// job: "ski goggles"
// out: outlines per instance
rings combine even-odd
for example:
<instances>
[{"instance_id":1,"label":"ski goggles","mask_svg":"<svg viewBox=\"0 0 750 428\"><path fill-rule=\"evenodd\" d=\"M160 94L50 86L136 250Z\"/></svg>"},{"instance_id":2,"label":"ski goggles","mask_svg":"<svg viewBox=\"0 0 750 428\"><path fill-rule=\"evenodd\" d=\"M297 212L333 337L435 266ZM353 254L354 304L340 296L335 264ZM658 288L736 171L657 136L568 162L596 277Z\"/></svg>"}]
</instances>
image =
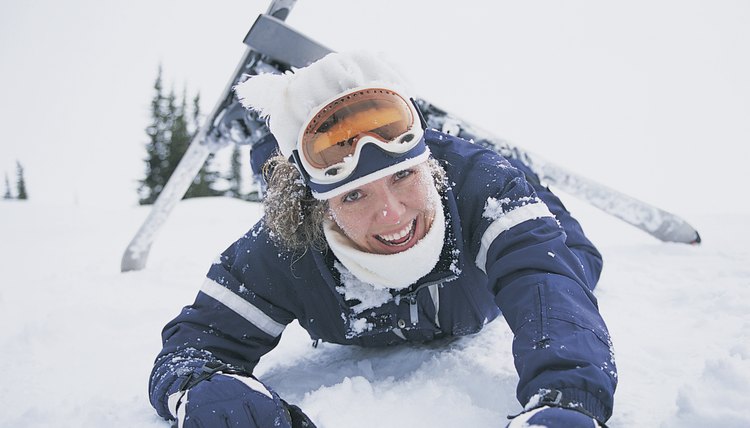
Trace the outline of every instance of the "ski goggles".
<instances>
[{"instance_id":1,"label":"ski goggles","mask_svg":"<svg viewBox=\"0 0 750 428\"><path fill-rule=\"evenodd\" d=\"M328 185L342 182L348 179L357 168L363 147L373 144L394 158L407 153L421 142L424 133L419 115L413 103L392 90L380 88L359 88L348 92L331 101L309 118L299 135L297 161L313 183Z\"/></svg>"}]
</instances>

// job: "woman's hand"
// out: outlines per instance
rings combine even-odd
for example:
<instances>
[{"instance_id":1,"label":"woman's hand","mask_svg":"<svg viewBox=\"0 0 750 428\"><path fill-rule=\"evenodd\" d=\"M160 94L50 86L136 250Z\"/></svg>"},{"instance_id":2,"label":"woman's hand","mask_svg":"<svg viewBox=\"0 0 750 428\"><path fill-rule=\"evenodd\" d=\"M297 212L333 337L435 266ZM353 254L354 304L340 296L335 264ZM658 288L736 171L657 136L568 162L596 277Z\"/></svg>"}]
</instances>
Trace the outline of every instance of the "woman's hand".
<instances>
[{"instance_id":1,"label":"woman's hand","mask_svg":"<svg viewBox=\"0 0 750 428\"><path fill-rule=\"evenodd\" d=\"M305 415L295 406L287 407L286 403L281 400L278 395L256 379L232 374L217 373L193 386L178 397L170 398L170 409L176 417L177 427L182 428L215 427L235 427L260 428L269 427L292 428L299 425L292 421ZM294 409L294 418L290 413L290 408Z\"/></svg>"},{"instance_id":2,"label":"woman's hand","mask_svg":"<svg viewBox=\"0 0 750 428\"><path fill-rule=\"evenodd\" d=\"M595 419L585 414L572 409L557 407L543 406L522 413L513 418L506 428L518 428L534 426L542 426L550 428L599 428L603 426Z\"/></svg>"}]
</instances>

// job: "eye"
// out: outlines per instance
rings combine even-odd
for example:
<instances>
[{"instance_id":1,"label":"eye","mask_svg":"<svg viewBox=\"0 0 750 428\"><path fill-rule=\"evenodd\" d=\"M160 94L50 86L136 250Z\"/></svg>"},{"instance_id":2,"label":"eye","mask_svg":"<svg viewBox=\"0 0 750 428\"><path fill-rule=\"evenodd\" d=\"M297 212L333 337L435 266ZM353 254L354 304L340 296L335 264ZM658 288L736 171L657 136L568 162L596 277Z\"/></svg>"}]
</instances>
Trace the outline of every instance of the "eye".
<instances>
[{"instance_id":1,"label":"eye","mask_svg":"<svg viewBox=\"0 0 750 428\"><path fill-rule=\"evenodd\" d=\"M344 203L348 203L355 202L360 199L361 199L363 193L359 190L355 190L345 194L342 198L342 202Z\"/></svg>"},{"instance_id":2,"label":"eye","mask_svg":"<svg viewBox=\"0 0 750 428\"><path fill-rule=\"evenodd\" d=\"M415 172L411 169L405 169L407 170L403 170L396 172L393 176L395 181L398 181L403 179L413 174Z\"/></svg>"}]
</instances>

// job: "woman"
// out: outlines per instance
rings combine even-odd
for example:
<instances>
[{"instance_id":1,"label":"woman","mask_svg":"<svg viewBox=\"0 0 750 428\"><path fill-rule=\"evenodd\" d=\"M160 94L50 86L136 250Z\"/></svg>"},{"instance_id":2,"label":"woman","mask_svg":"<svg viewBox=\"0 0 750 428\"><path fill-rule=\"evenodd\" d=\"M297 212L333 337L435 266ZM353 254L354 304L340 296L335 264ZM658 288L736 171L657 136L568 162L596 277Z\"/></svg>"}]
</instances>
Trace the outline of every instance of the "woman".
<instances>
[{"instance_id":1,"label":"woman","mask_svg":"<svg viewBox=\"0 0 750 428\"><path fill-rule=\"evenodd\" d=\"M560 202L524 165L455 137L425 128L396 71L379 56L360 52L331 55L291 74L254 76L236 88L245 106L264 114L281 153L266 164L268 185L264 217L244 236L229 247L211 267L194 303L163 329L164 346L155 364L150 383L151 402L162 417L178 420L180 426L212 426L225 423L241 426L313 426L299 408L289 405L251 375L260 358L276 346L286 325L296 319L315 340L363 346L386 346L475 333L502 313L514 333L513 351L520 380L516 395L526 410L510 424L536 423L560 427L602 424L611 416L616 374L609 336L592 294L601 270L601 256Z\"/></svg>"}]
</instances>

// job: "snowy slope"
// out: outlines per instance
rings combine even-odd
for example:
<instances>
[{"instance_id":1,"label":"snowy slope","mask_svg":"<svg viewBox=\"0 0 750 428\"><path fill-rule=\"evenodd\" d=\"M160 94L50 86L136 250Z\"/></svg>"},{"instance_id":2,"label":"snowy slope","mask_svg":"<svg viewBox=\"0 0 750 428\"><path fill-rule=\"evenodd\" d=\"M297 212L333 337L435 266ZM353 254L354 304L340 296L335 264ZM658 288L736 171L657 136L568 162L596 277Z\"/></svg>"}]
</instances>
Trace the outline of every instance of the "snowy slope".
<instances>
[{"instance_id":1,"label":"snowy slope","mask_svg":"<svg viewBox=\"0 0 750 428\"><path fill-rule=\"evenodd\" d=\"M300 1L287 22L335 50L365 48L389 52L413 80L419 95L565 167L684 216L700 231L705 243L699 247L663 244L574 200L564 199L605 254L605 269L597 294L615 343L621 378L611 427L750 427L750 301L749 198L736 196L750 176L745 164L750 156L750 55L750 5L741 1L679 0L604 2L592 0L400 2L397 10L368 3L333 0ZM140 178L149 99L157 65L162 63L168 85L201 91L204 112L210 109L244 49L241 41L256 14L268 7L268 0L207 2L194 0L108 2L39 0L34 2L5 2L0 9L0 124L5 133L0 145L0 168L12 178L17 158L26 168L31 203L0 201L0 409L0 427L166 427L146 402L147 380L162 326L193 298L213 257L246 230L261 215L257 205L222 199L182 201L158 238L145 271L119 274L121 253L147 213L147 208L134 208L136 180ZM506 414L517 411L509 332L500 319L478 335L438 346L366 351L323 344L314 350L303 330L288 328L280 347L260 364L259 373L290 400L298 402L323 427L501 427Z\"/></svg>"},{"instance_id":2,"label":"snowy slope","mask_svg":"<svg viewBox=\"0 0 750 428\"><path fill-rule=\"evenodd\" d=\"M168 427L154 413L147 401L147 382L152 361L160 346L160 328L192 300L212 259L257 219L261 210L255 204L218 198L182 201L156 241L146 271L119 274L119 259L126 244L147 213L147 208L97 208L0 201L0 259L3 275L0 296L0 366L5 368L0 387L0 427ZM681 213L701 232L705 244L696 247L662 243L566 196L565 201L582 222L605 256L605 269L597 294L614 341L621 378L611 427L748 427L750 418L744 409L750 407L750 286L749 213L741 210L706 214ZM301 405L322 428L356 427L503 427L506 415L520 409L514 395L516 378L510 353L511 334L501 318L479 334L449 342L382 350L366 350L327 344L312 349L308 335L298 327L288 328L279 347L263 359L257 373L288 399Z\"/></svg>"}]
</instances>

